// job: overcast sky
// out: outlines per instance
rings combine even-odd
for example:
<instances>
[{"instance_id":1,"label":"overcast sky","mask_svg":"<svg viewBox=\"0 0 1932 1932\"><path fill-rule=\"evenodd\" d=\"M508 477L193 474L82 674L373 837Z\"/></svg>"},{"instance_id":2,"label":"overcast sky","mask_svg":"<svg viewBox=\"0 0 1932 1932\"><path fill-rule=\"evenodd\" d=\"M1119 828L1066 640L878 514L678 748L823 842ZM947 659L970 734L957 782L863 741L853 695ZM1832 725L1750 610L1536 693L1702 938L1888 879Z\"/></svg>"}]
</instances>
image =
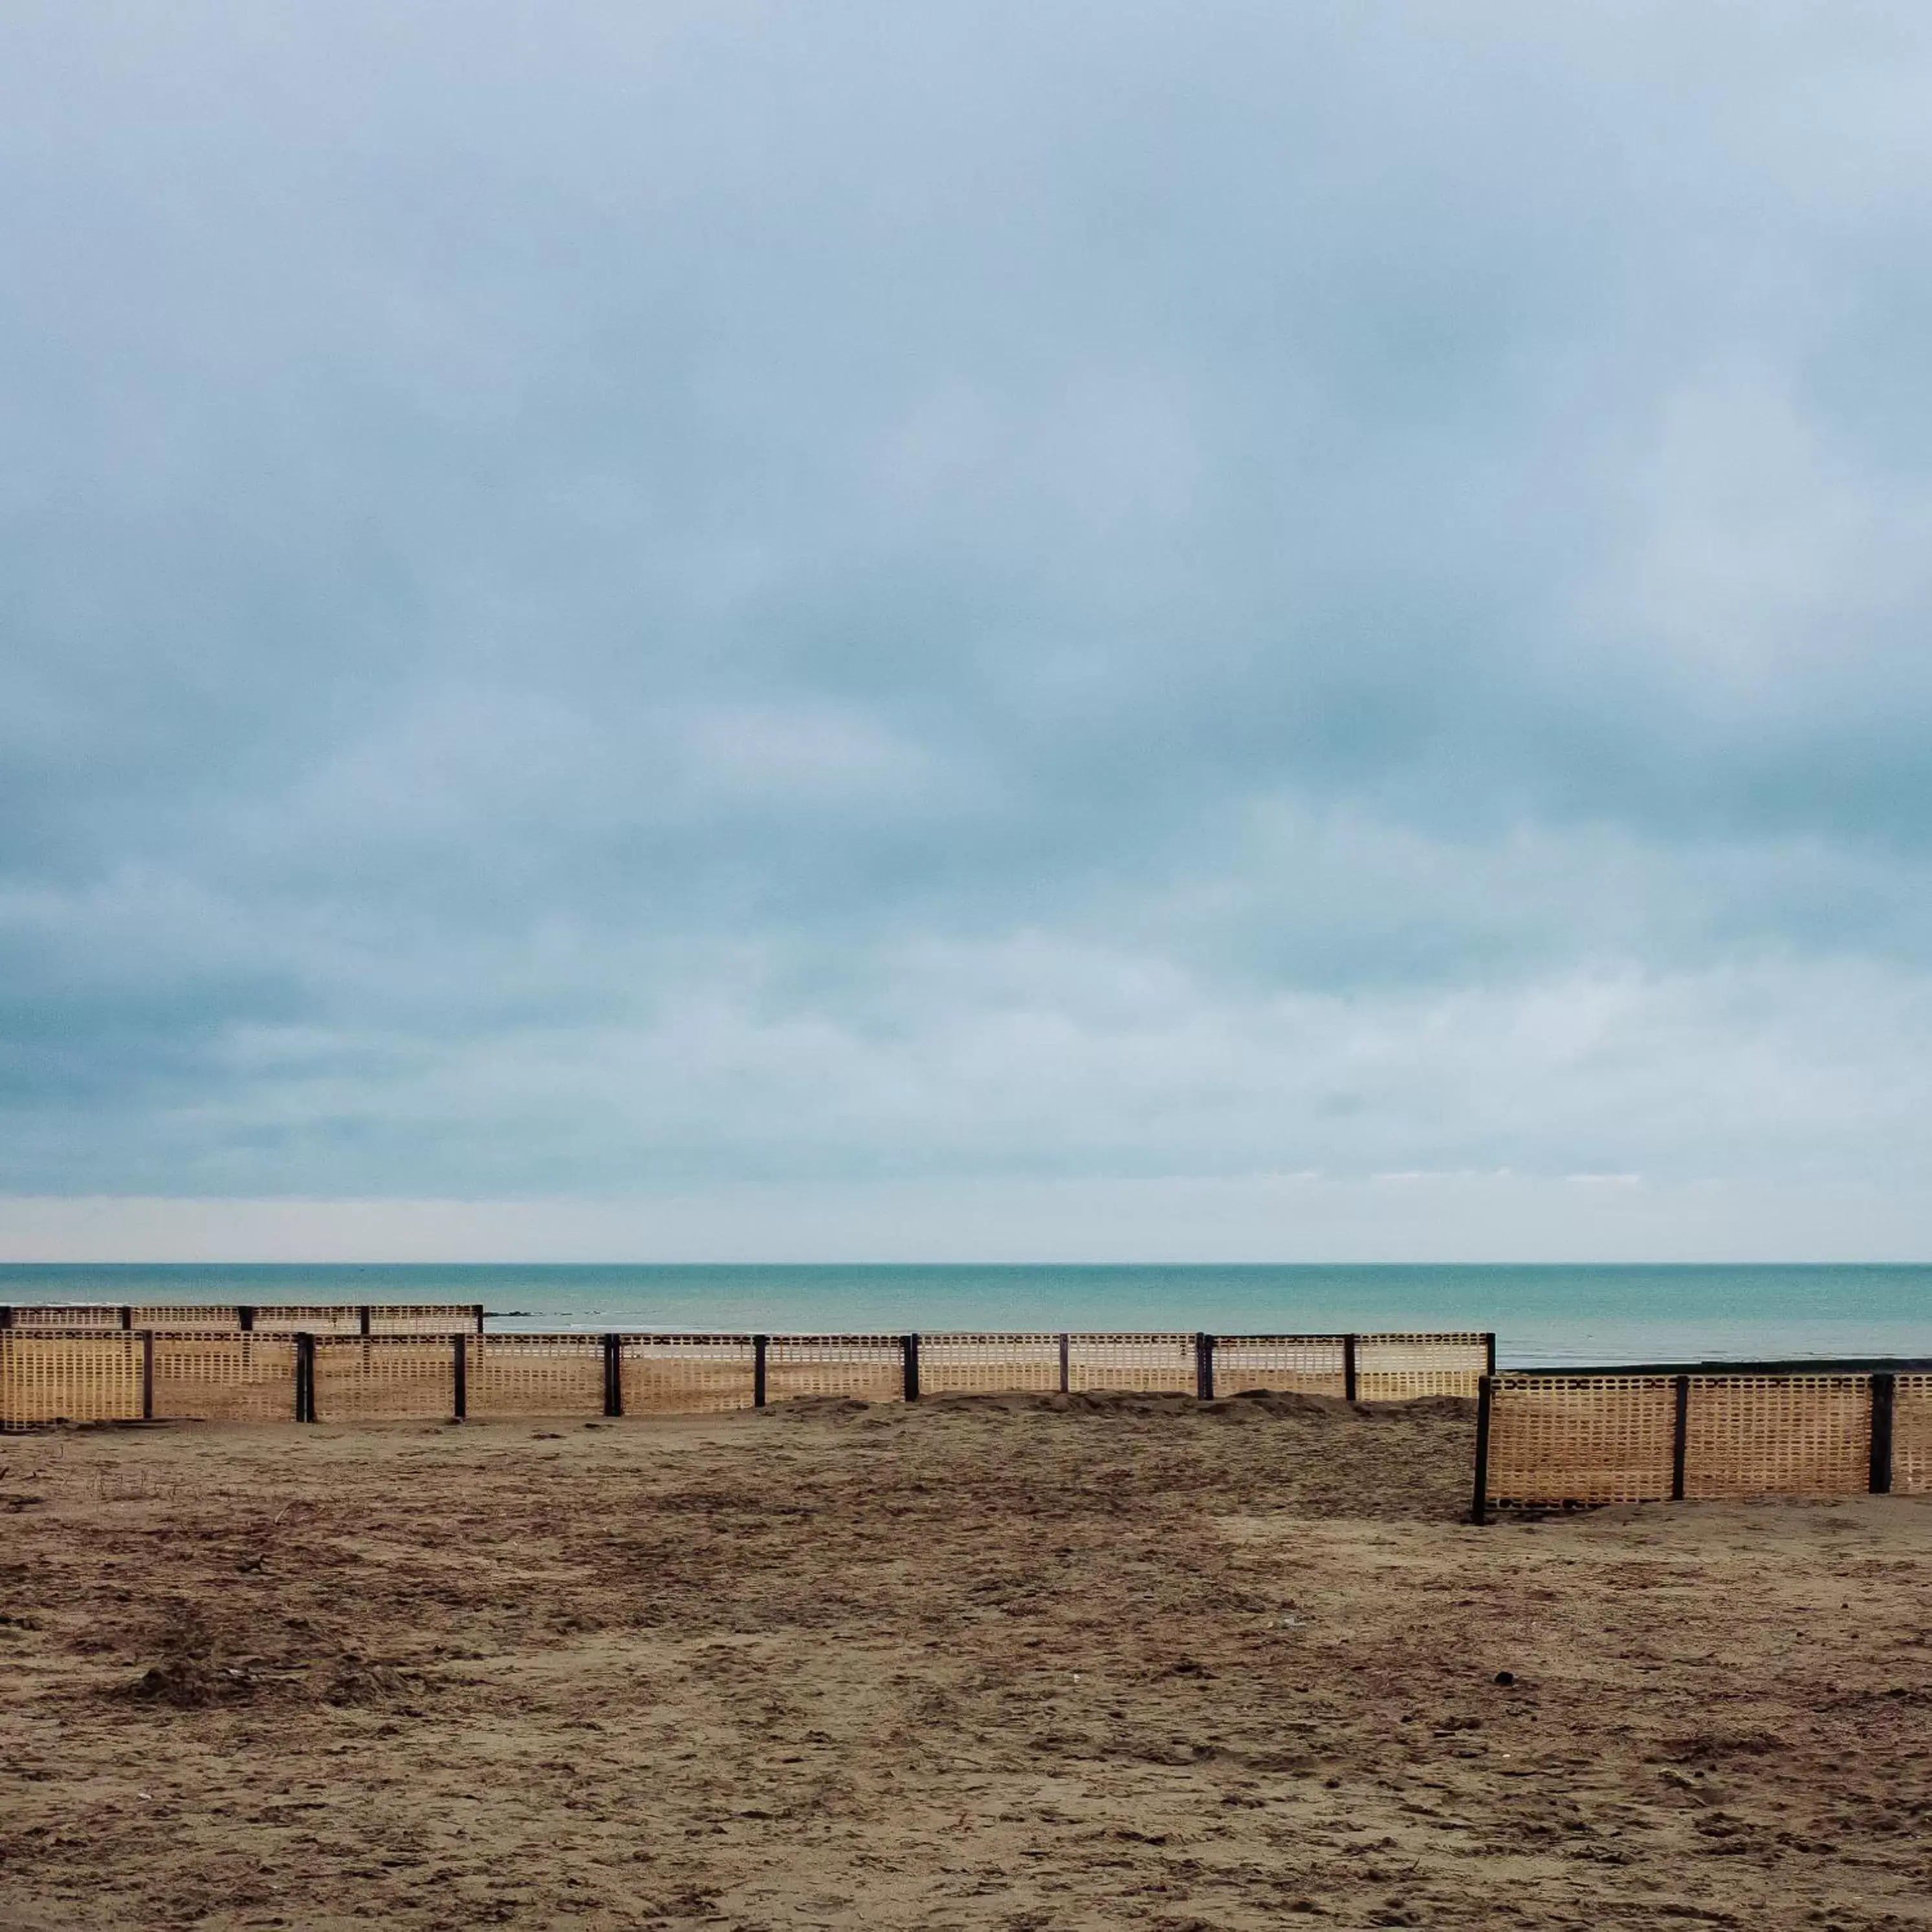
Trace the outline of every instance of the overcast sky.
<instances>
[{"instance_id":1,"label":"overcast sky","mask_svg":"<svg viewBox=\"0 0 1932 1932\"><path fill-rule=\"evenodd\" d=\"M854 4L11 0L0 16L0 1252L773 1257L1925 1256L1932 1238L1932 10L1866 4Z\"/></svg>"}]
</instances>

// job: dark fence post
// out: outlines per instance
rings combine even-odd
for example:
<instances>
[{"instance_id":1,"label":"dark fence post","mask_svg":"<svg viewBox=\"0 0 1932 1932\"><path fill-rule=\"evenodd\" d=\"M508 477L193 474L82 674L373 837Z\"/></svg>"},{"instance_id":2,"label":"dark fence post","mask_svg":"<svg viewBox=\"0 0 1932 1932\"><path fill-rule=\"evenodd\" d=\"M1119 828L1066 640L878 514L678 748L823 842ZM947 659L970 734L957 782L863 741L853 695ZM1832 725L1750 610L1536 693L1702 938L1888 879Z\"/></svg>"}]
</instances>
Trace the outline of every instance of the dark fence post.
<instances>
[{"instance_id":1,"label":"dark fence post","mask_svg":"<svg viewBox=\"0 0 1932 1932\"><path fill-rule=\"evenodd\" d=\"M1876 1372L1870 1376L1871 1420L1869 1486L1872 1494L1889 1494L1892 1484L1893 1438L1896 1377L1890 1372Z\"/></svg>"},{"instance_id":2,"label":"dark fence post","mask_svg":"<svg viewBox=\"0 0 1932 1932\"><path fill-rule=\"evenodd\" d=\"M252 1306L240 1305L236 1309L238 1327L244 1332L253 1331L256 1309Z\"/></svg>"},{"instance_id":3,"label":"dark fence post","mask_svg":"<svg viewBox=\"0 0 1932 1932\"><path fill-rule=\"evenodd\" d=\"M1684 1498L1688 1442L1688 1424L1690 1380L1688 1375L1678 1375L1675 1378L1675 1406L1672 1456L1672 1500L1682 1500Z\"/></svg>"},{"instance_id":4,"label":"dark fence post","mask_svg":"<svg viewBox=\"0 0 1932 1932\"><path fill-rule=\"evenodd\" d=\"M754 1354L754 1406L760 1408L766 1405L766 1360L768 1336L761 1334L752 1336Z\"/></svg>"},{"instance_id":5,"label":"dark fence post","mask_svg":"<svg viewBox=\"0 0 1932 1932\"><path fill-rule=\"evenodd\" d=\"M475 1334L481 1336L484 1331L484 1308L483 1304L472 1304Z\"/></svg>"},{"instance_id":6,"label":"dark fence post","mask_svg":"<svg viewBox=\"0 0 1932 1932\"><path fill-rule=\"evenodd\" d=\"M133 1310L131 1306L124 1304L119 1307L120 1327L124 1332L130 1331L133 1327L132 1318Z\"/></svg>"},{"instance_id":7,"label":"dark fence post","mask_svg":"<svg viewBox=\"0 0 1932 1932\"><path fill-rule=\"evenodd\" d=\"M357 1310L358 1328L358 1332L362 1336L368 1336L371 1332L370 1307L367 1304L360 1304Z\"/></svg>"},{"instance_id":8,"label":"dark fence post","mask_svg":"<svg viewBox=\"0 0 1932 1932\"><path fill-rule=\"evenodd\" d=\"M1486 1354L1486 1373L1492 1376L1496 1372L1496 1336L1494 1332L1486 1333L1484 1337Z\"/></svg>"},{"instance_id":9,"label":"dark fence post","mask_svg":"<svg viewBox=\"0 0 1932 1932\"><path fill-rule=\"evenodd\" d=\"M1352 1404L1357 1399L1358 1388L1357 1350L1357 1336L1352 1334L1343 1336L1343 1370L1345 1400Z\"/></svg>"},{"instance_id":10,"label":"dark fence post","mask_svg":"<svg viewBox=\"0 0 1932 1932\"><path fill-rule=\"evenodd\" d=\"M296 1421L312 1424L316 1420L314 1384L314 1338L307 1333L296 1335Z\"/></svg>"},{"instance_id":11,"label":"dark fence post","mask_svg":"<svg viewBox=\"0 0 1932 1932\"><path fill-rule=\"evenodd\" d=\"M1214 1396L1214 1366L1215 1336L1202 1331L1196 1336L1196 1399L1201 1401L1211 1401Z\"/></svg>"},{"instance_id":12,"label":"dark fence post","mask_svg":"<svg viewBox=\"0 0 1932 1932\"><path fill-rule=\"evenodd\" d=\"M1063 1331L1058 1336L1059 1391L1064 1394L1070 1390L1070 1350L1069 1334Z\"/></svg>"},{"instance_id":13,"label":"dark fence post","mask_svg":"<svg viewBox=\"0 0 1932 1932\"><path fill-rule=\"evenodd\" d=\"M1470 1520L1474 1525L1482 1526L1488 1522L1489 1450L1492 1398L1492 1377L1486 1373L1479 1379L1473 1502Z\"/></svg>"},{"instance_id":14,"label":"dark fence post","mask_svg":"<svg viewBox=\"0 0 1932 1932\"><path fill-rule=\"evenodd\" d=\"M153 1420L154 1378L154 1332L150 1329L142 1331L142 1415L144 1420Z\"/></svg>"},{"instance_id":15,"label":"dark fence post","mask_svg":"<svg viewBox=\"0 0 1932 1932\"><path fill-rule=\"evenodd\" d=\"M467 1418L467 1336L460 1331L452 1334L452 1413L454 1420L461 1422Z\"/></svg>"},{"instance_id":16,"label":"dark fence post","mask_svg":"<svg viewBox=\"0 0 1932 1932\"><path fill-rule=\"evenodd\" d=\"M910 1333L902 1336L903 1372L903 1397L907 1402L914 1402L920 1400L920 1336L916 1333Z\"/></svg>"},{"instance_id":17,"label":"dark fence post","mask_svg":"<svg viewBox=\"0 0 1932 1932\"><path fill-rule=\"evenodd\" d=\"M9 1330L14 1326L14 1309L11 1304L0 1304L0 1330Z\"/></svg>"},{"instance_id":18,"label":"dark fence post","mask_svg":"<svg viewBox=\"0 0 1932 1932\"><path fill-rule=\"evenodd\" d=\"M604 1336L604 1412L606 1418L616 1418L622 1415L622 1337L615 1333Z\"/></svg>"}]
</instances>

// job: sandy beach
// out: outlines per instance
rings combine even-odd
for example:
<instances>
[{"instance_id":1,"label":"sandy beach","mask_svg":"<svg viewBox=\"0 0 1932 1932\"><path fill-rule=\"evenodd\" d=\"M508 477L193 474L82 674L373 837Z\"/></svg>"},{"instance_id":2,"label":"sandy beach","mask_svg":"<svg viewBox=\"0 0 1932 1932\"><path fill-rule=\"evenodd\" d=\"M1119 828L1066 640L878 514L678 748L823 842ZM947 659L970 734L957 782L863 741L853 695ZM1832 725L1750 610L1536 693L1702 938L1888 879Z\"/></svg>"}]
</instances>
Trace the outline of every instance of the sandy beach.
<instances>
[{"instance_id":1,"label":"sandy beach","mask_svg":"<svg viewBox=\"0 0 1932 1932\"><path fill-rule=\"evenodd\" d=\"M11 1928L564 1926L1252 1928L1267 1925L1858 1927L1931 1924L1932 1506L1904 1498L1614 1509L1478 1529L1466 1526L1471 1406L1441 1400L1360 1413L1317 1399L1011 1398L882 1407L808 1402L706 1421L136 1429L0 1439L0 1921Z\"/></svg>"}]
</instances>

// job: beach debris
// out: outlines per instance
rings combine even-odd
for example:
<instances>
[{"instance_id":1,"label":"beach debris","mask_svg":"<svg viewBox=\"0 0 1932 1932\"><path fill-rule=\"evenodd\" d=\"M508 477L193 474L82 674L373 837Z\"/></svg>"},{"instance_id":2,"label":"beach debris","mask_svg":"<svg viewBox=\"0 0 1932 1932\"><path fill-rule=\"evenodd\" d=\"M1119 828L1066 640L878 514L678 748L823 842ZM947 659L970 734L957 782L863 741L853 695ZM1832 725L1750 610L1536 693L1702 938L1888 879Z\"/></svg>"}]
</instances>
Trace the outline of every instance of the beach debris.
<instances>
[{"instance_id":1,"label":"beach debris","mask_svg":"<svg viewBox=\"0 0 1932 1932\"><path fill-rule=\"evenodd\" d=\"M237 1669L216 1670L202 1660L178 1657L150 1667L125 1688L125 1695L140 1701L154 1702L184 1709L200 1708L221 1702L247 1701L254 1695L254 1684L248 1673Z\"/></svg>"},{"instance_id":2,"label":"beach debris","mask_svg":"<svg viewBox=\"0 0 1932 1932\"><path fill-rule=\"evenodd\" d=\"M1502 1670L1496 1672L1493 1681L1497 1685L1505 1687L1513 1686L1516 1682L1515 1673L1508 1670Z\"/></svg>"}]
</instances>

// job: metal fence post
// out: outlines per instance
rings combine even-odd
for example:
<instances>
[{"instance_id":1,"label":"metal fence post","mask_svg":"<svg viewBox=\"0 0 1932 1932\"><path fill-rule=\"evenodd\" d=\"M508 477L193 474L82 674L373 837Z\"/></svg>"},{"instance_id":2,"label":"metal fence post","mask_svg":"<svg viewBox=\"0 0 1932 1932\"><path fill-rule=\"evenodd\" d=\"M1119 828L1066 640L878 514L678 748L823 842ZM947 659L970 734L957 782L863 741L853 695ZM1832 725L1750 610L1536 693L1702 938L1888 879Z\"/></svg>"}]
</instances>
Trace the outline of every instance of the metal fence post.
<instances>
[{"instance_id":1,"label":"metal fence post","mask_svg":"<svg viewBox=\"0 0 1932 1932\"><path fill-rule=\"evenodd\" d=\"M1204 1402L1214 1400L1215 1336L1202 1331L1196 1336L1196 1400Z\"/></svg>"},{"instance_id":2,"label":"metal fence post","mask_svg":"<svg viewBox=\"0 0 1932 1932\"><path fill-rule=\"evenodd\" d=\"M1893 1442L1896 1380L1894 1373L1875 1372L1870 1377L1871 1419L1869 1486L1871 1493L1889 1494L1892 1486Z\"/></svg>"},{"instance_id":3,"label":"metal fence post","mask_svg":"<svg viewBox=\"0 0 1932 1932\"><path fill-rule=\"evenodd\" d=\"M1070 1391L1070 1341L1069 1334L1063 1332L1058 1336L1059 1390L1064 1395Z\"/></svg>"},{"instance_id":4,"label":"metal fence post","mask_svg":"<svg viewBox=\"0 0 1932 1932\"><path fill-rule=\"evenodd\" d=\"M467 1336L460 1331L452 1335L452 1413L454 1420L462 1421L467 1418Z\"/></svg>"},{"instance_id":5,"label":"metal fence post","mask_svg":"<svg viewBox=\"0 0 1932 1932\"><path fill-rule=\"evenodd\" d=\"M358 1332L361 1336L368 1336L371 1332L370 1306L368 1304L361 1304L357 1306Z\"/></svg>"},{"instance_id":6,"label":"metal fence post","mask_svg":"<svg viewBox=\"0 0 1932 1932\"><path fill-rule=\"evenodd\" d=\"M298 1423L314 1424L316 1419L314 1385L314 1337L302 1332L295 1336L296 1355L295 1420Z\"/></svg>"},{"instance_id":7,"label":"metal fence post","mask_svg":"<svg viewBox=\"0 0 1932 1932\"><path fill-rule=\"evenodd\" d=\"M1352 1404L1358 1396L1357 1336L1350 1333L1342 1337L1343 1358L1344 1400Z\"/></svg>"},{"instance_id":8,"label":"metal fence post","mask_svg":"<svg viewBox=\"0 0 1932 1932\"><path fill-rule=\"evenodd\" d=\"M1492 1399L1492 1377L1486 1374L1479 1379L1473 1502L1470 1520L1474 1525L1484 1526L1488 1522L1489 1450Z\"/></svg>"},{"instance_id":9,"label":"metal fence post","mask_svg":"<svg viewBox=\"0 0 1932 1932\"><path fill-rule=\"evenodd\" d=\"M903 1398L908 1402L914 1402L920 1400L920 1337L917 1333L910 1333L902 1336L903 1376Z\"/></svg>"},{"instance_id":10,"label":"metal fence post","mask_svg":"<svg viewBox=\"0 0 1932 1932\"><path fill-rule=\"evenodd\" d=\"M1688 1448L1688 1426L1690 1376L1681 1374L1674 1378L1675 1399L1672 1455L1672 1499L1682 1501L1685 1495L1686 1466Z\"/></svg>"},{"instance_id":11,"label":"metal fence post","mask_svg":"<svg viewBox=\"0 0 1932 1932\"><path fill-rule=\"evenodd\" d=\"M754 1359L753 1365L754 1406L760 1408L766 1406L766 1358L769 1336L762 1334L752 1336Z\"/></svg>"},{"instance_id":12,"label":"metal fence post","mask_svg":"<svg viewBox=\"0 0 1932 1932\"><path fill-rule=\"evenodd\" d=\"M1485 1344L1486 1365L1485 1372L1492 1376L1496 1372L1496 1336L1495 1332L1487 1332L1483 1337Z\"/></svg>"},{"instance_id":13,"label":"metal fence post","mask_svg":"<svg viewBox=\"0 0 1932 1932\"><path fill-rule=\"evenodd\" d=\"M238 1305L236 1310L238 1328L244 1332L251 1332L254 1326L255 1306L247 1305Z\"/></svg>"},{"instance_id":14,"label":"metal fence post","mask_svg":"<svg viewBox=\"0 0 1932 1932\"><path fill-rule=\"evenodd\" d=\"M154 1339L152 1329L142 1330L142 1415L144 1420L153 1420L154 1391Z\"/></svg>"},{"instance_id":15,"label":"metal fence post","mask_svg":"<svg viewBox=\"0 0 1932 1932\"><path fill-rule=\"evenodd\" d=\"M123 1304L119 1308L119 1326L124 1332L131 1330L133 1328L133 1310L132 1306Z\"/></svg>"}]
</instances>

